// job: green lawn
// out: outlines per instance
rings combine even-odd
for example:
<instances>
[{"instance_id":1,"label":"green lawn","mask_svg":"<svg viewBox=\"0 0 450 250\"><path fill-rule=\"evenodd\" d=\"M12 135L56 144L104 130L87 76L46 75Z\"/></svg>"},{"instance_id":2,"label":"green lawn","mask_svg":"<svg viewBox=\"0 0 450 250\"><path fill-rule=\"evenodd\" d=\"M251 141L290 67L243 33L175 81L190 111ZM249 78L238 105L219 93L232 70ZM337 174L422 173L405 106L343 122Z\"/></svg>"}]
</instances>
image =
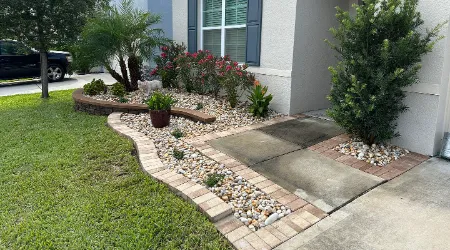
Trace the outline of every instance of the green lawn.
<instances>
[{"instance_id":1,"label":"green lawn","mask_svg":"<svg viewBox=\"0 0 450 250\"><path fill-rule=\"evenodd\" d=\"M93 116L73 111L71 96L71 91L52 92L50 100L41 100L38 94L0 97L0 249L229 249L230 245L221 237L212 224L191 205L174 195L163 185L159 184L140 171L137 161L131 154L133 148L131 143L116 134L105 125L106 117Z\"/></svg>"}]
</instances>

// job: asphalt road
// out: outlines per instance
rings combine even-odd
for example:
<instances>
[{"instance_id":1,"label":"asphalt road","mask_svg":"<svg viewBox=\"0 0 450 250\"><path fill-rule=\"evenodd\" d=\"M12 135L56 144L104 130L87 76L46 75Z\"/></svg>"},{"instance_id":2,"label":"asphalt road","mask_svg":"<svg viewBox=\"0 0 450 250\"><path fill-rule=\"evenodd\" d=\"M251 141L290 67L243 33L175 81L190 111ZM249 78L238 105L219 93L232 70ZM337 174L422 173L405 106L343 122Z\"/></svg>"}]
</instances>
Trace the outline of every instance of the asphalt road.
<instances>
[{"instance_id":1,"label":"asphalt road","mask_svg":"<svg viewBox=\"0 0 450 250\"><path fill-rule=\"evenodd\" d=\"M66 78L60 82L49 83L49 91L62 90L80 88L85 84L89 82L93 79L101 79L108 85L112 84L116 82L109 73L97 73L99 74L75 75ZM20 94L41 93L41 88L40 90L41 85L37 80L36 82L32 82L16 84L11 86L0 86L0 96L7 96Z\"/></svg>"}]
</instances>

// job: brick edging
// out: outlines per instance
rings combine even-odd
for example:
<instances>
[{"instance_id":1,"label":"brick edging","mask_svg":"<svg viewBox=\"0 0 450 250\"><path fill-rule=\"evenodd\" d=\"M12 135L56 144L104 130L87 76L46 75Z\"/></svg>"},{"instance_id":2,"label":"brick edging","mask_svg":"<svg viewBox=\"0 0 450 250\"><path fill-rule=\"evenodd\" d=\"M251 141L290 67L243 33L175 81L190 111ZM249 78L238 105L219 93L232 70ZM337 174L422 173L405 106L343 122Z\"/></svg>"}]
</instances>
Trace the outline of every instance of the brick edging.
<instances>
[{"instance_id":1,"label":"brick edging","mask_svg":"<svg viewBox=\"0 0 450 250\"><path fill-rule=\"evenodd\" d=\"M312 146L307 149L314 151L339 162L372 175L379 177L385 180L390 180L406 172L430 158L427 156L412 152L390 163L383 167L373 165L362 160L359 160L355 157L337 151L333 149L340 144L350 140L349 134L343 134Z\"/></svg>"},{"instance_id":2,"label":"brick edging","mask_svg":"<svg viewBox=\"0 0 450 250\"><path fill-rule=\"evenodd\" d=\"M134 104L114 102L107 101L101 100L97 100L93 98L86 97L83 93L83 89L80 88L75 90L72 94L72 97L75 103L74 110L85 112L96 115L109 115L115 112L121 112L132 113L136 114L149 112L148 106L144 104ZM171 110L171 114L173 115L186 117L192 120L207 123L211 123L215 121L216 117L210 115L199 111L183 108L173 107Z\"/></svg>"}]
</instances>

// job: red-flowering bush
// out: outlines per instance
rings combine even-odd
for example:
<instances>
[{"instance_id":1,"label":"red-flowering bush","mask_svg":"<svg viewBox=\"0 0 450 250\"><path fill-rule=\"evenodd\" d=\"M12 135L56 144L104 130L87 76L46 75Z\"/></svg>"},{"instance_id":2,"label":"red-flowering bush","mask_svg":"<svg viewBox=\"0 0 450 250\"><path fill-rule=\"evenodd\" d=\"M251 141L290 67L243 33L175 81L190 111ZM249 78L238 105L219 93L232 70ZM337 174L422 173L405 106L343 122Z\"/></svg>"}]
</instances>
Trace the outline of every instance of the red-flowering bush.
<instances>
[{"instance_id":1,"label":"red-flowering bush","mask_svg":"<svg viewBox=\"0 0 450 250\"><path fill-rule=\"evenodd\" d=\"M199 50L198 52L194 53L190 53L188 52L184 54L179 56L176 60L178 67L178 75L180 82L182 82L185 88L189 92L196 92L200 94L204 94L211 93L217 96L220 90L220 86L218 80L217 81L216 64L217 58L213 54L208 51Z\"/></svg>"},{"instance_id":2,"label":"red-flowering bush","mask_svg":"<svg viewBox=\"0 0 450 250\"><path fill-rule=\"evenodd\" d=\"M218 58L208 51L199 50L197 53L186 53L176 58L178 78L188 92L196 92L200 94L206 94L210 93L217 96L222 88L226 91L229 102L232 107L235 107L239 98L239 91L244 92L252 87L255 79L254 75L251 73L246 71L247 65L240 65L236 62L232 61L228 56Z\"/></svg>"},{"instance_id":3,"label":"red-flowering bush","mask_svg":"<svg viewBox=\"0 0 450 250\"><path fill-rule=\"evenodd\" d=\"M219 78L219 82L226 92L228 101L233 108L236 106L240 96L245 92L249 90L253 85L255 81L255 77L253 73L246 71L247 67L245 64L241 66L237 62L230 60L228 56L227 56L216 62L216 65ZM238 92L241 91L241 94Z\"/></svg>"},{"instance_id":4,"label":"red-flowering bush","mask_svg":"<svg viewBox=\"0 0 450 250\"><path fill-rule=\"evenodd\" d=\"M159 75L162 81L163 87L168 88L174 88L178 87L177 78L177 72L176 70L177 66L175 60L179 55L183 54L186 48L183 44L178 44L172 41L170 44L161 47L161 54L155 58L155 62L158 66L149 74L154 75Z\"/></svg>"}]
</instances>

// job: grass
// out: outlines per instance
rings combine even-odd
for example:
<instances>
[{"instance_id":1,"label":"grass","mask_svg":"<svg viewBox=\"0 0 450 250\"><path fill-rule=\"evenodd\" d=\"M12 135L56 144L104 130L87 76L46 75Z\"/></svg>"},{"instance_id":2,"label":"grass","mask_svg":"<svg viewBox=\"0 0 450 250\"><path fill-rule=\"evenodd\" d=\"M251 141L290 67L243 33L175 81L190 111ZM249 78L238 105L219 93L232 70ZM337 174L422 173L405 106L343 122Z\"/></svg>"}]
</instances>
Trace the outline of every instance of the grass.
<instances>
[{"instance_id":1,"label":"grass","mask_svg":"<svg viewBox=\"0 0 450 250\"><path fill-rule=\"evenodd\" d=\"M133 148L130 142L116 134L105 125L106 117L93 116L73 111L71 96L71 91L52 92L50 100L41 100L38 94L13 96L0 98L0 225L0 249L230 249L230 246L209 221L192 206L170 192L167 187L156 182L140 171L137 161L131 154Z\"/></svg>"}]
</instances>

